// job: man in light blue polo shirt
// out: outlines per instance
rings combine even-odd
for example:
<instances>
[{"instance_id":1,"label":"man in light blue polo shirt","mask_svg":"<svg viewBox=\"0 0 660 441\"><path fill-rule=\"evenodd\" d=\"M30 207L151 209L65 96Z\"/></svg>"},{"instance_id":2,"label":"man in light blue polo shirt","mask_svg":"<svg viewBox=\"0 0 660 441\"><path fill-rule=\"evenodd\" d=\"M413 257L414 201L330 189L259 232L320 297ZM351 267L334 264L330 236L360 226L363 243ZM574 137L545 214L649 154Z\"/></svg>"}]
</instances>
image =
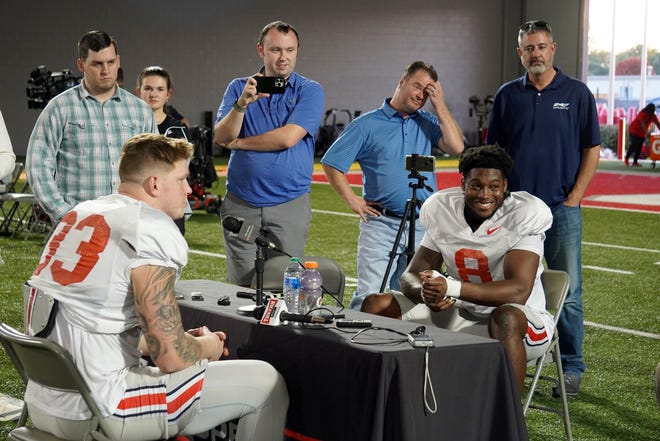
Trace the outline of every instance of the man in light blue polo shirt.
<instances>
[{"instance_id":1,"label":"man in light blue polo shirt","mask_svg":"<svg viewBox=\"0 0 660 441\"><path fill-rule=\"evenodd\" d=\"M400 79L392 98L386 99L381 107L365 114L351 122L327 151L321 162L330 183L351 209L361 216L357 258L358 286L350 305L352 309L360 309L363 299L369 294L378 292L385 274L396 235L404 213L407 200L411 195L409 172L405 168L405 157L412 154L431 155L433 146L455 155L462 152L464 147L462 132L445 103L443 90L434 67L422 61L416 61L408 66ZM407 257L403 252L407 241L402 237L397 247L398 257L394 263L389 282L390 289L399 289L399 278L407 266ZM355 160L359 163L363 174L363 197L358 197L352 190L345 174ZM424 182L436 191L435 173L420 173L428 179ZM426 188L417 191L417 198L422 202L431 194ZM416 225L416 248L423 235L423 229L417 220ZM437 115L420 110L429 99Z\"/></svg>"},{"instance_id":2,"label":"man in light blue polo shirt","mask_svg":"<svg viewBox=\"0 0 660 441\"><path fill-rule=\"evenodd\" d=\"M227 192L221 208L221 217L230 216L259 227L260 233L290 255L303 256L311 217L310 190L314 159L314 137L321 123L324 106L324 92L319 84L294 72L299 44L298 33L291 25L277 21L264 26L257 44L257 51L264 64L261 74L285 78L286 84L282 94L257 93L255 77L235 78L227 88L218 111L214 133L214 143L232 150L228 165ZM244 286L250 285L253 273L256 245L244 242L237 234L224 230L227 272L227 281Z\"/></svg>"}]
</instances>

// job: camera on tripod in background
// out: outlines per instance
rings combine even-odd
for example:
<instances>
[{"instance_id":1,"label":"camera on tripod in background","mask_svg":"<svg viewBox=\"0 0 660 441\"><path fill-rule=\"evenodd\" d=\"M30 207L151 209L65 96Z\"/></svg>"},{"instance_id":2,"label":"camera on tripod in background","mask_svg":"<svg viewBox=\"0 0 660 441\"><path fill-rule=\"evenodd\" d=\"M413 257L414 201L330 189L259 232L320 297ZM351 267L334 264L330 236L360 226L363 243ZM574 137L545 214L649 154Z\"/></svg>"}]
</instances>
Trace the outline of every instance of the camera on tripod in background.
<instances>
[{"instance_id":1,"label":"camera on tripod in background","mask_svg":"<svg viewBox=\"0 0 660 441\"><path fill-rule=\"evenodd\" d=\"M389 253L389 260L384 274L379 292L384 292L387 285L390 272L396 256L401 254L407 256L409 263L415 251L415 225L422 203L417 197L417 189L425 189L430 193L434 191L432 187L428 186L423 182L429 178L419 173L422 172L435 172L435 157L416 154L405 155L405 169L410 171L408 178L409 180L408 185L412 190L412 196L406 201L406 205L397 232L392 249ZM408 238L405 250L401 253L397 251L403 233L407 228Z\"/></svg>"},{"instance_id":2,"label":"camera on tripod in background","mask_svg":"<svg viewBox=\"0 0 660 441\"><path fill-rule=\"evenodd\" d=\"M431 172L435 171L435 156L427 156L415 154L410 155L406 155L405 160L405 169L409 171L426 172Z\"/></svg>"},{"instance_id":3,"label":"camera on tripod in background","mask_svg":"<svg viewBox=\"0 0 660 441\"><path fill-rule=\"evenodd\" d=\"M59 72L52 72L47 69L45 65L42 65L31 72L26 90L26 94L28 98L28 109L42 109L47 105L48 101L60 93L78 84L82 77L74 76L67 68Z\"/></svg>"}]
</instances>

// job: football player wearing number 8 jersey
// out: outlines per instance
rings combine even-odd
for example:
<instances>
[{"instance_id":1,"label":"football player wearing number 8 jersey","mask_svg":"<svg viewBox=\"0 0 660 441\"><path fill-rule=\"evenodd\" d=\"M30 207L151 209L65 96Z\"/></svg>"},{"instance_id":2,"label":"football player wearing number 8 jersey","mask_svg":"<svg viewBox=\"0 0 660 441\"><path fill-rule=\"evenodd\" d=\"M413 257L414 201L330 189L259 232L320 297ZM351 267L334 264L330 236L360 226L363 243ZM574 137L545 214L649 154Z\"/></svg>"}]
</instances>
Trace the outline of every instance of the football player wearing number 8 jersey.
<instances>
[{"instance_id":1,"label":"football player wearing number 8 jersey","mask_svg":"<svg viewBox=\"0 0 660 441\"><path fill-rule=\"evenodd\" d=\"M368 296L362 306L363 311L441 327L452 330L491 337L501 341L510 358L520 391L523 385L527 360L535 359L547 349L554 331L553 317L545 310L545 297L541 282L544 233L552 224L551 210L539 199L525 192L507 192L507 177L513 162L504 150L497 146L483 146L465 150L459 160L459 170L462 174L461 186L437 192L426 200L420 211L420 219L427 232L401 279L402 291ZM443 264L448 277L441 275Z\"/></svg>"},{"instance_id":2,"label":"football player wearing number 8 jersey","mask_svg":"<svg viewBox=\"0 0 660 441\"><path fill-rule=\"evenodd\" d=\"M63 216L45 247L40 262L29 283L58 301L54 327L48 336L69 351L104 415L109 437L113 439L166 439L177 434L197 434L239 417L237 440L282 440L289 396L284 380L270 364L256 360L217 360L228 355L223 331L212 332L206 327L185 331L182 327L180 312L174 294L174 285L187 261L188 247L173 220L182 217L189 192L187 160L192 156L192 146L188 142L155 134L142 134L129 138L122 151L119 166L119 193L80 203ZM51 390L30 381L25 396L33 423L38 428L68 440L83 440L89 427L90 413L80 395ZM141 358L148 354L156 366L147 366Z\"/></svg>"}]
</instances>

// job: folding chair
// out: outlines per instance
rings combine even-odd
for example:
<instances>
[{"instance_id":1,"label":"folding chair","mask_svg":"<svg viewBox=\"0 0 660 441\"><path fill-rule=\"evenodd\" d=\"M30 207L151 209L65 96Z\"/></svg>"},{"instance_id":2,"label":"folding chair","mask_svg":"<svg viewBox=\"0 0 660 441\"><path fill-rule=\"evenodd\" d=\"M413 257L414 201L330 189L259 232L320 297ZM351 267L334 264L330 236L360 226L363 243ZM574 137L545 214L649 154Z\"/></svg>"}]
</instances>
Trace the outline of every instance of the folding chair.
<instances>
[{"instance_id":1,"label":"folding chair","mask_svg":"<svg viewBox=\"0 0 660 441\"><path fill-rule=\"evenodd\" d=\"M49 217L39 205L37 199L31 191L27 181L20 185L19 180L24 168L23 163L17 162L12 177L11 183L6 184L6 191L0 194L0 213L2 214L3 220L0 226L0 233L10 234L12 238L21 230L25 231L25 240L27 240L32 233L36 231L47 233L52 230L52 223ZM16 224L12 230L12 223Z\"/></svg>"},{"instance_id":2,"label":"folding chair","mask_svg":"<svg viewBox=\"0 0 660 441\"><path fill-rule=\"evenodd\" d=\"M341 303L343 298L345 283L345 275L340 265L332 259L321 256L304 256L299 258L302 263L309 261L316 261L319 265L318 269L322 276L324 292L331 294ZM264 265L263 284L264 291L268 291L276 293L281 293L283 288L283 272L290 261L290 257L283 255L277 255L267 259ZM252 280L252 288L256 287L256 273Z\"/></svg>"},{"instance_id":3,"label":"folding chair","mask_svg":"<svg viewBox=\"0 0 660 441\"><path fill-rule=\"evenodd\" d=\"M91 394L90 390L77 368L69 353L55 342L43 338L27 336L3 323L0 326L0 341L5 350L25 383L29 381L38 383L44 386L68 392L80 393L92 414L89 431L89 439L101 441L113 441L106 434L105 422L99 409ZM9 433L7 439L11 441L64 441L62 439L33 427L26 426L26 421L28 416L27 405L24 405L23 411L16 428Z\"/></svg>"},{"instance_id":4,"label":"folding chair","mask_svg":"<svg viewBox=\"0 0 660 441\"><path fill-rule=\"evenodd\" d=\"M2 217L2 222L0 225L0 232L8 233L9 220L8 216L12 206L10 199L7 195L16 192L16 187L21 174L24 168L23 164L17 161L11 175L4 177L0 181L0 214Z\"/></svg>"},{"instance_id":5,"label":"folding chair","mask_svg":"<svg viewBox=\"0 0 660 441\"><path fill-rule=\"evenodd\" d=\"M26 215L29 214L29 218L25 219L26 216L24 216L19 228L12 233L12 237L21 229L25 230L25 235L24 240L27 240L32 233L49 233L53 228L53 224L50 218L39 204L35 197L30 202L30 207ZM48 239L48 235L45 236L44 241Z\"/></svg>"},{"instance_id":6,"label":"folding chair","mask_svg":"<svg viewBox=\"0 0 660 441\"><path fill-rule=\"evenodd\" d=\"M523 407L523 412L525 416L529 408L533 408L558 414L563 419L567 440L572 441L572 435L567 397L564 382L564 374L562 368L558 334L555 330L551 343L546 352L537 359L529 362L527 366L533 366L533 373L527 373L527 377L532 378ZM547 310L554 313L554 321L556 326L562 311L565 299L568 292L570 279L567 272L547 269L540 276L545 293ZM532 403L533 398L539 379L546 380L559 387L562 409ZM555 363L557 376L555 377L541 375L545 364ZM551 359L547 359L547 355L551 355Z\"/></svg>"},{"instance_id":7,"label":"folding chair","mask_svg":"<svg viewBox=\"0 0 660 441\"><path fill-rule=\"evenodd\" d=\"M29 190L29 186L26 180L21 187L19 183L20 177L24 169L24 165L20 162L16 162L11 182L6 185L6 192L0 194L0 212L4 218L0 226L0 232L14 236L19 229L29 227L28 223L31 215L37 202L35 197ZM12 223L17 224L13 230L10 228Z\"/></svg>"}]
</instances>

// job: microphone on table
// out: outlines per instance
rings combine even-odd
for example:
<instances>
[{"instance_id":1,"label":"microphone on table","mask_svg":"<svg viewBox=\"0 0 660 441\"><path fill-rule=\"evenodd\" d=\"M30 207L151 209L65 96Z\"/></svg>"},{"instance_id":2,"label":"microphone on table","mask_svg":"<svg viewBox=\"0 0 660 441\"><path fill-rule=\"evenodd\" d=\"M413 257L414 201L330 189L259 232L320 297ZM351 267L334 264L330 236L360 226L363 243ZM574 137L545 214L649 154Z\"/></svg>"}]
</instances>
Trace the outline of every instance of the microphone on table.
<instances>
[{"instance_id":1,"label":"microphone on table","mask_svg":"<svg viewBox=\"0 0 660 441\"><path fill-rule=\"evenodd\" d=\"M260 246L281 252L274 243L259 235L260 226L249 224L232 216L225 216L222 220L222 224L223 228L236 234L243 240L250 243L255 243Z\"/></svg>"},{"instance_id":2,"label":"microphone on table","mask_svg":"<svg viewBox=\"0 0 660 441\"><path fill-rule=\"evenodd\" d=\"M270 299L266 305L259 306L253 310L253 316L260 321L261 324L269 326L278 326L284 321L317 324L328 324L332 323L333 319L315 315L289 313L287 309L286 304L283 299Z\"/></svg>"}]
</instances>

